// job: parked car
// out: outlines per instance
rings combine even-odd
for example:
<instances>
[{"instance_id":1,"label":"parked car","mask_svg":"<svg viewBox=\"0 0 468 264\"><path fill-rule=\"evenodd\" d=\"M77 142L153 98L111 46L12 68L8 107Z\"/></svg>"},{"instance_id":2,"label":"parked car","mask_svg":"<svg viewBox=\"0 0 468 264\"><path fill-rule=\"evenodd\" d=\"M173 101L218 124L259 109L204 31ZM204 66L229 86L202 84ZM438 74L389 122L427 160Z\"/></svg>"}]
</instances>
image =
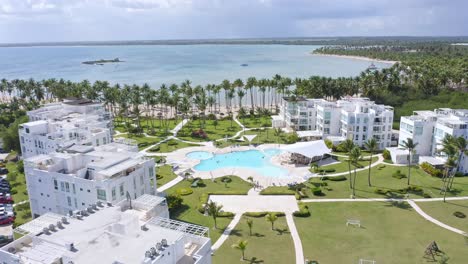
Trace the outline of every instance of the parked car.
<instances>
[{"instance_id":1,"label":"parked car","mask_svg":"<svg viewBox=\"0 0 468 264\"><path fill-rule=\"evenodd\" d=\"M0 193L0 203L4 203L11 204L14 202L10 194L8 193L9 194L4 193Z\"/></svg>"},{"instance_id":2,"label":"parked car","mask_svg":"<svg viewBox=\"0 0 468 264\"><path fill-rule=\"evenodd\" d=\"M4 210L0 209L0 217L6 216L10 217L14 217L14 212L11 210Z\"/></svg>"},{"instance_id":3,"label":"parked car","mask_svg":"<svg viewBox=\"0 0 468 264\"><path fill-rule=\"evenodd\" d=\"M0 225L4 225L11 224L15 219L14 217L8 216L0 216Z\"/></svg>"},{"instance_id":4,"label":"parked car","mask_svg":"<svg viewBox=\"0 0 468 264\"><path fill-rule=\"evenodd\" d=\"M8 174L9 172L10 171L6 168L0 168L0 174Z\"/></svg>"}]
</instances>

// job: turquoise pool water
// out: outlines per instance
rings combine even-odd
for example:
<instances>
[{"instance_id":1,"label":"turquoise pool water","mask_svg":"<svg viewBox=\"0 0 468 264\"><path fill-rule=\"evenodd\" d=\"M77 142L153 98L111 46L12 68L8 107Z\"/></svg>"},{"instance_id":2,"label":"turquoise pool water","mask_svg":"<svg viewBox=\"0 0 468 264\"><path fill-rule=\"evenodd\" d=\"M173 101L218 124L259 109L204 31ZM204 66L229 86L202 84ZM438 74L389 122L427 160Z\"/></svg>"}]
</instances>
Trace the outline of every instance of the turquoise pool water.
<instances>
[{"instance_id":1,"label":"turquoise pool water","mask_svg":"<svg viewBox=\"0 0 468 264\"><path fill-rule=\"evenodd\" d=\"M236 167L252 169L265 176L276 177L288 176L288 171L285 169L274 165L269 161L272 157L281 153L281 150L277 149L267 149L262 151L256 150L238 151L222 154L213 154L209 152L201 151L190 152L186 156L190 158L200 160L200 163L193 168L199 171L210 171L222 168L236 168Z\"/></svg>"}]
</instances>

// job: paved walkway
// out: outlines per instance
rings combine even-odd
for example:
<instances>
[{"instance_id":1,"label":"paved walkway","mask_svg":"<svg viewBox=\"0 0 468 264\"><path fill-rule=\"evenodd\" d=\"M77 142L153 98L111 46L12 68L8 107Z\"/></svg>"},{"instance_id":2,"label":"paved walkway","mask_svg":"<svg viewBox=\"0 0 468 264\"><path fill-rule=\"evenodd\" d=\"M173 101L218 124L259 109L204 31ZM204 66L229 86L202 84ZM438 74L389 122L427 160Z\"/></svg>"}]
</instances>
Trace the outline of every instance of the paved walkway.
<instances>
[{"instance_id":1,"label":"paved walkway","mask_svg":"<svg viewBox=\"0 0 468 264\"><path fill-rule=\"evenodd\" d=\"M157 189L158 192L162 192L172 187L180 182L185 178L178 176L176 178L169 182L158 188Z\"/></svg>"},{"instance_id":2,"label":"paved walkway","mask_svg":"<svg viewBox=\"0 0 468 264\"><path fill-rule=\"evenodd\" d=\"M176 137L177 133L183 128L183 126L189 122L189 119L184 119L179 123L177 124L175 128L170 131L171 132L172 132L174 137Z\"/></svg>"},{"instance_id":3,"label":"paved walkway","mask_svg":"<svg viewBox=\"0 0 468 264\"><path fill-rule=\"evenodd\" d=\"M296 264L304 264L304 255L301 240L296 228L292 214L286 214L286 218L293 241L295 250L296 262Z\"/></svg>"},{"instance_id":4,"label":"paved walkway","mask_svg":"<svg viewBox=\"0 0 468 264\"><path fill-rule=\"evenodd\" d=\"M427 220L439 226L448 230L462 235L468 237L468 233L466 233L466 232L453 227L445 224L430 216L423 211L414 201L410 200L408 202L415 211Z\"/></svg>"},{"instance_id":5,"label":"paved walkway","mask_svg":"<svg viewBox=\"0 0 468 264\"><path fill-rule=\"evenodd\" d=\"M211 247L212 251L215 251L220 248L225 241L226 241L230 234L232 230L236 227L240 220L242 216L242 214L236 214L231 222L226 228L223 233L218 239Z\"/></svg>"},{"instance_id":6,"label":"paved walkway","mask_svg":"<svg viewBox=\"0 0 468 264\"><path fill-rule=\"evenodd\" d=\"M401 201L405 202L407 201L422 202L426 202L443 201L443 198L419 198L413 199L391 198L357 198L353 199L349 198L338 198L334 199L303 199L300 201L304 202L309 203L318 202L384 202ZM468 196L464 196L462 197L447 197L446 200L449 201L464 200L468 200Z\"/></svg>"},{"instance_id":7,"label":"paved walkway","mask_svg":"<svg viewBox=\"0 0 468 264\"><path fill-rule=\"evenodd\" d=\"M210 195L209 198L212 201L223 205L223 210L237 214L242 214L246 212L265 212L269 211L291 213L295 211L299 210L297 202L294 195L234 195Z\"/></svg>"}]
</instances>

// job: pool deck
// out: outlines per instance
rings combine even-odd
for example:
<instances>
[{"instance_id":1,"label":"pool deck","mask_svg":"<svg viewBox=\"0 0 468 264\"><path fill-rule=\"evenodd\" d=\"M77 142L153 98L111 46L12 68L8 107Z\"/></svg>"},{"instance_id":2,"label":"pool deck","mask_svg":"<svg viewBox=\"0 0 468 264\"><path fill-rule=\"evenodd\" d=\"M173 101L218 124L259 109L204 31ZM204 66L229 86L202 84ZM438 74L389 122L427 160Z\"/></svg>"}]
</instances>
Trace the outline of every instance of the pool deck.
<instances>
[{"instance_id":1,"label":"pool deck","mask_svg":"<svg viewBox=\"0 0 468 264\"><path fill-rule=\"evenodd\" d=\"M288 164L279 164L279 159L271 159L271 163L288 171L288 176L266 176L253 169L237 167L223 168L210 171L197 171L194 167L201 161L197 159L192 159L186 156L188 153L196 151L203 151L210 152L214 154L224 154L236 151L258 150L260 151L274 148L279 149L287 145L281 144L264 144L256 147L250 146L228 147L220 149L213 146L202 146L183 148L167 154L166 160L168 164L175 165L180 173L191 168L193 177L199 177L203 179L212 179L228 175L236 175L247 181L248 177L252 176L255 182L263 187L274 186L284 186L291 183L298 182L304 182L308 177L312 176L308 166L296 166Z\"/></svg>"}]
</instances>

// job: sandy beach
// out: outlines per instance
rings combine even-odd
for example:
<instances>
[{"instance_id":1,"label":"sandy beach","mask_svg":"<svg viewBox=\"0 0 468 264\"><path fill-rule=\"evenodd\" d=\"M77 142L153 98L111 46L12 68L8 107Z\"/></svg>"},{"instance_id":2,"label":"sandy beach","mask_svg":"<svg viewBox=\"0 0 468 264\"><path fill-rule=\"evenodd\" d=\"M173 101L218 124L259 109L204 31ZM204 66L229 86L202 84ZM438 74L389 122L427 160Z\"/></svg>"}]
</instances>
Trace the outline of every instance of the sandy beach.
<instances>
[{"instance_id":1,"label":"sandy beach","mask_svg":"<svg viewBox=\"0 0 468 264\"><path fill-rule=\"evenodd\" d=\"M365 61L376 62L392 64L392 65L400 61L395 61L383 60L375 59L367 57L357 56L344 55L328 54L320 54L314 53L311 55L316 56L324 56L341 58L352 59Z\"/></svg>"}]
</instances>

